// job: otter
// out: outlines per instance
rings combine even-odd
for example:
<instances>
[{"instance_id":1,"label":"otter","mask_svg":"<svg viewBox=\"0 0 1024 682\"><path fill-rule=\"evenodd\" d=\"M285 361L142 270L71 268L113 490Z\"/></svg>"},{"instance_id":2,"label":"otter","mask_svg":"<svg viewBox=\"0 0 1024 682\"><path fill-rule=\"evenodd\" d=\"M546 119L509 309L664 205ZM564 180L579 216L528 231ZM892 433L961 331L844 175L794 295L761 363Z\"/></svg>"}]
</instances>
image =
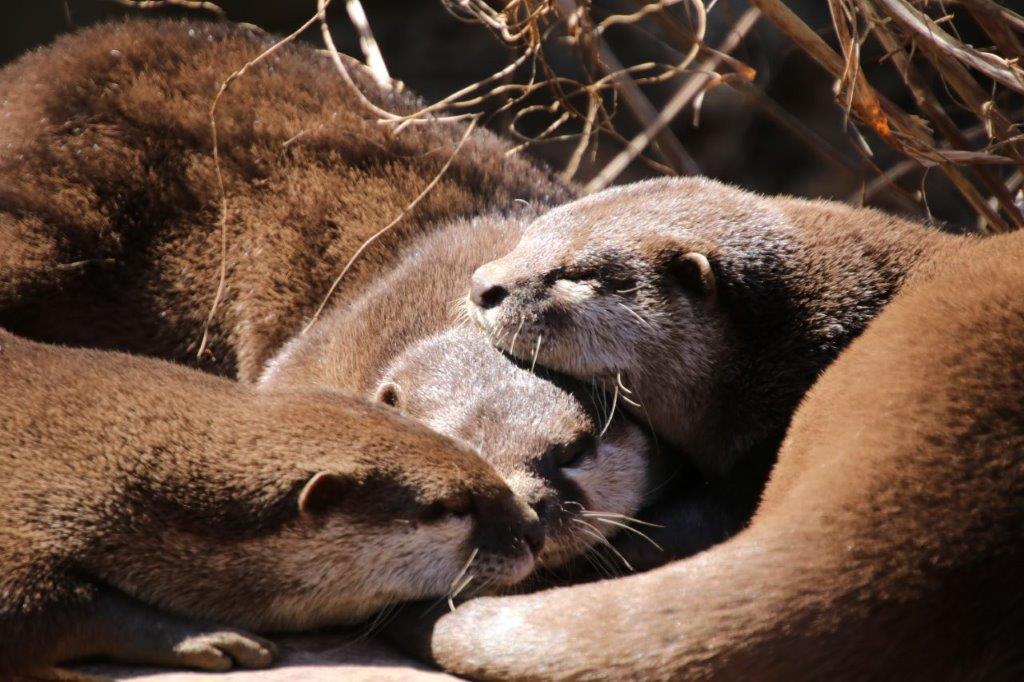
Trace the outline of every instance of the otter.
<instances>
[{"instance_id":1,"label":"otter","mask_svg":"<svg viewBox=\"0 0 1024 682\"><path fill-rule=\"evenodd\" d=\"M235 628L262 632L295 630L359 621L393 602L448 594L471 558L479 579L501 585L515 584L531 572L544 538L537 515L471 449L383 408L350 398L312 391L263 395L230 381L156 360L100 351L53 348L0 331L0 458L5 468L0 494L0 673L9 674L84 656L102 655L122 661L221 670L231 666L264 667L272 661L273 644Z\"/></svg>"},{"instance_id":2,"label":"otter","mask_svg":"<svg viewBox=\"0 0 1024 682\"><path fill-rule=\"evenodd\" d=\"M823 369L853 340L899 289L910 273L936 257L950 258L970 240L879 212L822 201L763 197L702 178L652 180L608 190L553 209L532 222L513 251L474 272L468 311L502 350L582 379L599 381L610 390L630 392L623 406L648 418L655 432L682 450L707 477L722 477L748 458L772 459L798 402Z\"/></svg>"},{"instance_id":3,"label":"otter","mask_svg":"<svg viewBox=\"0 0 1024 682\"><path fill-rule=\"evenodd\" d=\"M219 87L232 73L274 45L275 38L227 23L134 20L96 26L60 38L50 47L24 55L0 73L0 327L35 340L117 350L158 357L252 384L287 339L309 322L356 249L397 216L405 217L361 252L326 303L338 306L397 265L402 245L455 219L514 211L525 203L544 207L570 198L574 192L544 169L507 152L511 146L485 130L474 130L454 155L467 124L433 121L396 131L364 111L327 56L306 45L288 44L232 82L220 99L216 112L223 196L214 162L209 110ZM397 114L411 114L423 106L413 95L377 85L366 73L353 68L351 76L370 101ZM440 174L437 183L411 210L402 211ZM207 344L197 358L205 330Z\"/></svg>"},{"instance_id":4,"label":"otter","mask_svg":"<svg viewBox=\"0 0 1024 682\"><path fill-rule=\"evenodd\" d=\"M473 445L517 493L537 510L546 532L538 565L554 569L628 526L637 531L631 519L650 498L667 467L644 428L623 413L611 414L611 406L589 387L554 376L541 376L491 348L485 336L466 319L458 305L468 292L468 278L475 268L510 249L537 211L529 208L505 219L493 216L457 221L408 244L398 266L375 282L364 294L336 307L305 335L296 334L267 365L257 384L265 392L303 388L343 391L385 404L443 434ZM642 546L611 560L627 571ZM705 544L695 531L690 541Z\"/></svg>"},{"instance_id":5,"label":"otter","mask_svg":"<svg viewBox=\"0 0 1024 682\"><path fill-rule=\"evenodd\" d=\"M216 110L226 201L224 289L218 298L221 232L218 218L222 203L211 155L208 108L223 79L273 44L270 38L236 26L174 21L136 21L99 26L62 39L0 71L0 149L0 326L34 340L162 358L250 384L304 339L316 337L334 308L343 308L413 256L401 247L461 220L492 224L496 236L511 221L571 197L574 192L537 166L505 154L509 146L482 130L470 134L435 187L391 230L368 247L340 282L321 320L312 320L338 273L367 238L401 211L443 167L465 130L461 124L435 123L389 132L360 110L323 55L300 45L286 46L231 85ZM628 514L643 496L649 441L629 421L597 419L589 402L524 378L521 369L468 333L454 335L474 349L459 360L500 367L520 390L530 383L536 439L495 439L486 449L494 461L505 457L505 473L547 517L586 495L593 512ZM587 532L554 532L543 561L554 564L601 541ZM352 72L360 88L380 105L405 114L421 106L415 98L377 86L359 72ZM430 350L407 339L387 356L410 398L407 368ZM163 380L156 370L148 381L139 375L138 411L163 410L158 393L144 389ZM312 381L304 387L260 386L263 394L339 388L370 399L367 389ZM554 457L569 465L572 451L586 464L572 482L562 471L539 473ZM587 520L596 536L607 537L626 521L613 517ZM593 473L596 462L622 474L603 489ZM418 318L406 307L410 325L433 317L431 333L443 333L436 309ZM96 391L90 376L73 376L68 391ZM209 310L214 309L205 353L196 358ZM55 346L41 360L57 362L66 349ZM125 435L124 450L146 445ZM474 262L462 277L498 253ZM55 412L72 424L80 416ZM366 372L389 369L366 362ZM545 441L542 428L559 426ZM528 405L525 395L506 404ZM191 421L181 423L187 443ZM204 401L200 382L194 402Z\"/></svg>"},{"instance_id":6,"label":"otter","mask_svg":"<svg viewBox=\"0 0 1024 682\"><path fill-rule=\"evenodd\" d=\"M1024 591L1018 578L1024 570L1024 467L1024 268L1024 234L1017 233L964 244L959 258L942 258L911 275L894 299L822 375L797 410L759 508L747 530L702 554L637 576L515 597L475 599L438 620L426 645L447 669L478 679L536 680L603 679L708 680L1019 679L1024 673Z\"/></svg>"}]
</instances>

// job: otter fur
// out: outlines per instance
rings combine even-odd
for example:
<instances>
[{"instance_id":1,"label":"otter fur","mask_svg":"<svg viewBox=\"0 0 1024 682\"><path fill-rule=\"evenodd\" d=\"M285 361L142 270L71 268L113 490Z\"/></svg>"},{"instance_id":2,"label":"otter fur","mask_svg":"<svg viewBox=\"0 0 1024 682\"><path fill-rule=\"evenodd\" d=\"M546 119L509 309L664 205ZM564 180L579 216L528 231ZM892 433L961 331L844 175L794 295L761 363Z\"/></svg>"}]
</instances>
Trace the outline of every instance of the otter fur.
<instances>
[{"instance_id":1,"label":"otter fur","mask_svg":"<svg viewBox=\"0 0 1024 682\"><path fill-rule=\"evenodd\" d=\"M758 510L747 530L702 554L638 576L524 596L472 600L436 623L430 644L434 656L450 670L479 679L822 680L935 680L1020 679L1024 672L1024 591L1018 579L1024 569L1024 305L1024 232L963 244L956 258L942 258L910 277L893 300L814 385L796 413Z\"/></svg>"},{"instance_id":2,"label":"otter fur","mask_svg":"<svg viewBox=\"0 0 1024 682\"><path fill-rule=\"evenodd\" d=\"M473 445L518 494L536 509L545 528L545 544L538 561L546 568L561 564L619 532L649 499L664 467L646 430L623 412L613 416L591 387L555 377L542 377L492 349L485 335L466 319L461 307L473 269L511 248L534 213L508 218L489 216L454 222L406 245L398 267L382 276L361 295L333 309L308 334L295 336L269 364L259 383L260 390L307 388L345 391L387 404L443 434Z\"/></svg>"},{"instance_id":3,"label":"otter fur","mask_svg":"<svg viewBox=\"0 0 1024 682\"><path fill-rule=\"evenodd\" d=\"M914 269L941 255L949 259L968 241L891 215L824 201L763 197L702 178L654 180L608 190L559 207L539 217L527 229L515 250L475 271L469 311L501 349L581 379L602 381L611 390L631 391L622 405L648 418L655 432L683 451L708 477L724 476L745 459L773 457L796 405L820 373L887 303ZM513 349L507 340L518 331L518 346Z\"/></svg>"},{"instance_id":4,"label":"otter fur","mask_svg":"<svg viewBox=\"0 0 1024 682\"><path fill-rule=\"evenodd\" d=\"M74 350L30 342L0 330L0 459L5 473L0 486L0 673L13 673L80 656L104 655L125 661L222 669L233 663L257 668L269 664L273 649L262 640L220 625L259 631L295 630L359 621L395 601L445 595L472 556L481 579L501 585L515 583L530 573L544 537L535 513L473 451L391 411L337 394L300 392L265 395L226 380L155 360L93 350Z\"/></svg>"},{"instance_id":5,"label":"otter fur","mask_svg":"<svg viewBox=\"0 0 1024 682\"><path fill-rule=\"evenodd\" d=\"M224 288L211 323L207 354L194 357L220 283L221 201L212 159L208 109L222 81L273 43L272 38L232 25L134 21L91 28L19 59L0 73L0 327L31 339L153 356L252 382L285 339L295 335L326 295L334 278L365 239L391 220L437 175L463 135L461 124L435 124L392 133L361 112L325 57L309 47L287 46L232 84L219 103L217 118L227 211ZM95 453L71 447L76 432L103 444L101 425L113 436L99 451L138 476L135 492L155 490L182 508L203 499L195 525L234 509L297 509L276 486L249 493L239 457L251 450L254 463L280 461L279 468L251 476L295 483L289 468L308 465L304 457L330 449L374 459L383 474L420 456L429 469L433 451L465 460L465 448L433 435L414 447L401 436L414 426L399 417L337 393L314 400L303 391L252 397L250 389L159 363L53 345L28 351L29 365L19 365L18 386L38 380L48 391L20 397L5 374L3 402L20 410L7 413L0 433L3 455L23 460L31 452L30 478L51 460L60 472L64 459ZM86 653L61 641L64 624L38 597L46 584L67 586L65 566L86 582L66 588L88 604L94 580L121 587L116 572L90 572L78 565L77 530L92 552L105 520L131 519L128 530L146 539L161 537L162 520L134 508L115 514L122 493L97 476L40 476L31 496L42 497L41 486L68 493L57 511L70 532L25 536L28 511L5 537L3 553L20 571L5 588L4 666ZM396 263L400 243L459 216L514 210L519 199L538 204L566 197L570 191L531 164L503 155L508 146L479 130L469 137L433 190L391 231L364 252L330 301L339 303ZM220 618L250 628L311 626L261 614L268 597L262 583L229 604L232 613L197 608L199 597L179 604L181 617ZM412 490L405 490L372 524L360 526L363 547L377 551L367 570L394 559L395 566L373 574L385 594L404 599L383 583L405 576L399 558L379 548L389 514L416 513ZM212 474L207 487L131 468L131 462L162 458ZM376 103L402 113L419 108L415 98L375 86L357 71L356 82ZM391 598L366 602L330 620L355 620ZM145 602L171 570L155 572L135 596ZM473 568L482 579L501 568L480 551ZM23 563L42 543L58 565ZM309 552L273 548L267 555L309 562ZM263 423L235 437L217 415L231 415L230 425ZM166 549L187 552L191 538L166 536ZM27 500L5 486L3 506L16 509ZM531 511L519 509L529 523L533 548L541 546ZM360 595L376 594L372 580L362 583L352 574ZM25 341L4 335L8 357ZM340 421L319 436L320 420L336 415ZM111 563L130 560L130 549L104 557ZM287 421L294 400L295 427L275 423L274 413ZM97 625L67 621L82 634ZM273 537L273 527L256 524L261 537ZM196 578L195 593L217 585ZM479 461L465 469L469 481L482 466ZM498 505L495 520L511 518ZM8 636L29 626L44 630ZM155 607L176 606L166 598Z\"/></svg>"},{"instance_id":6,"label":"otter fur","mask_svg":"<svg viewBox=\"0 0 1024 682\"><path fill-rule=\"evenodd\" d=\"M226 202L224 287L209 329L207 353L195 358L221 281L221 197L212 152L210 107L224 79L275 43L275 38L232 25L164 20L105 24L59 38L52 46L23 56L0 73L0 327L37 340L107 348L160 357L251 382L259 376L267 360L308 321L349 259L369 237L396 218L438 174L464 134L466 124L433 122L396 132L362 109L327 56L303 44L288 44L232 82L218 103L216 117ZM361 253L329 302L340 303L396 264L400 244L456 218L515 210L524 202L548 205L571 197L571 190L528 161L506 154L510 145L479 129L469 136L437 183L401 221ZM422 106L413 96L379 86L361 70L350 69L359 88L377 105L403 115Z\"/></svg>"},{"instance_id":7,"label":"otter fur","mask_svg":"<svg viewBox=\"0 0 1024 682\"><path fill-rule=\"evenodd\" d=\"M587 387L573 394L516 366L464 325L452 333L454 301L463 299L472 269L510 249L528 220L573 192L524 160L506 156L507 145L482 130L470 135L435 188L398 224L369 247L345 275L320 319L303 334L304 327L355 250L408 204L444 165L465 130L458 124L429 122L393 134L376 122L341 84L330 60L310 48L289 45L233 83L219 103L217 119L228 206L225 287L213 319L207 354L195 359L205 320L217 296L220 264L219 196L213 167L208 110L222 80L271 45L273 40L241 28L200 23L130 22L91 29L10 65L0 77L8 87L0 112L0 142L8 151L0 165L0 252L10 256L0 267L0 325L35 339L144 353L231 376L267 391L313 389L342 391L372 400L400 373L407 407L423 396L447 397L448 423L441 423L442 399L430 411L398 408L440 431L478 446L515 489L559 529L545 546L545 561L564 560L609 536L646 500L651 440L629 419L606 420ZM419 107L415 98L381 88L352 68L359 87L381 105L400 113ZM571 482L553 462L577 448L587 466ZM597 530L565 521L585 511L617 515L591 523ZM426 371L447 353L452 372L442 375ZM482 404L493 408L488 419L468 411Z\"/></svg>"}]
</instances>

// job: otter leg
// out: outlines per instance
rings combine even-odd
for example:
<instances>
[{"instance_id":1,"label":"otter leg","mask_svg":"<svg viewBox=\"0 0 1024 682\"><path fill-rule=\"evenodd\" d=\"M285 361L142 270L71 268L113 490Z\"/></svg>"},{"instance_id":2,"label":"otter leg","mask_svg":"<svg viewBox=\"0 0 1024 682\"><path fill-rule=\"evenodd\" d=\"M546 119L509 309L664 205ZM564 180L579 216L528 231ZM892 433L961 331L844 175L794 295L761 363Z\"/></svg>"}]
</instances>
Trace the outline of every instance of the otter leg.
<instances>
[{"instance_id":1,"label":"otter leg","mask_svg":"<svg viewBox=\"0 0 1024 682\"><path fill-rule=\"evenodd\" d=\"M124 663L193 668L212 671L228 670L234 666L257 669L268 667L276 655L274 643L236 629L198 623L168 614L109 589L99 591L93 603L57 642L56 659L60 662L84 658L101 657Z\"/></svg>"}]
</instances>

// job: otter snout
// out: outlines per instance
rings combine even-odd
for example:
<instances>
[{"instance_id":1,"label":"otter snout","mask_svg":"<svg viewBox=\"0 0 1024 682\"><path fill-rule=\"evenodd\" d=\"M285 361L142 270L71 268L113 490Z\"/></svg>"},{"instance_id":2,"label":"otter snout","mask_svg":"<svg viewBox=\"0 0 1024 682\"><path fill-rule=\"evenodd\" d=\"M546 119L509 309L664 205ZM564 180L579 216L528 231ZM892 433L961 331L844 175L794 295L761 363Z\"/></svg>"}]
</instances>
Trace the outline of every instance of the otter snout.
<instances>
[{"instance_id":1,"label":"otter snout","mask_svg":"<svg viewBox=\"0 0 1024 682\"><path fill-rule=\"evenodd\" d=\"M500 555L516 555L528 548L534 558L540 553L545 541L544 527L536 511L518 497L510 494L499 500L477 499L479 519L475 534L475 544L482 551Z\"/></svg>"},{"instance_id":2,"label":"otter snout","mask_svg":"<svg viewBox=\"0 0 1024 682\"><path fill-rule=\"evenodd\" d=\"M509 294L509 287L505 281L506 274L498 262L493 262L480 266L473 274L471 280L470 300L478 307L485 310L499 306Z\"/></svg>"}]
</instances>

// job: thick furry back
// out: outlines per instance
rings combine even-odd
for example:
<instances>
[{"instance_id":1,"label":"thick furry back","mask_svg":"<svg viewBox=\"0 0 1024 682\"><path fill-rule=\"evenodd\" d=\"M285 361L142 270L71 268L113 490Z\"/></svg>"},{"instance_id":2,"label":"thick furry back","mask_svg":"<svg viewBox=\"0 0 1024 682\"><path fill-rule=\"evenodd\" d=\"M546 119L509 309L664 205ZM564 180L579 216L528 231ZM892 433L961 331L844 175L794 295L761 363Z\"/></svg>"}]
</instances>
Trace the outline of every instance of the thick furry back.
<instances>
[{"instance_id":1,"label":"thick furry back","mask_svg":"<svg viewBox=\"0 0 1024 682\"><path fill-rule=\"evenodd\" d=\"M0 71L0 325L34 338L119 348L192 363L221 278L221 198L214 164L209 108L226 78L273 44L273 38L228 24L133 21L100 26L63 38ZM269 355L311 314L349 258L366 239L399 215L439 172L465 131L462 123L413 124L396 134L365 111L323 54L303 45L288 45L232 83L220 101L216 117L226 199L226 285L213 322L210 350L197 364L212 371L253 379ZM435 188L391 231L366 251L345 279L339 299L392 265L400 243L447 220L512 207L517 199L547 203L567 198L569 190L523 159L505 156L509 148L488 132L474 132ZM413 96L379 88L353 66L351 75L371 100L391 111L408 114L421 106Z\"/></svg>"}]
</instances>

